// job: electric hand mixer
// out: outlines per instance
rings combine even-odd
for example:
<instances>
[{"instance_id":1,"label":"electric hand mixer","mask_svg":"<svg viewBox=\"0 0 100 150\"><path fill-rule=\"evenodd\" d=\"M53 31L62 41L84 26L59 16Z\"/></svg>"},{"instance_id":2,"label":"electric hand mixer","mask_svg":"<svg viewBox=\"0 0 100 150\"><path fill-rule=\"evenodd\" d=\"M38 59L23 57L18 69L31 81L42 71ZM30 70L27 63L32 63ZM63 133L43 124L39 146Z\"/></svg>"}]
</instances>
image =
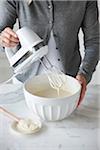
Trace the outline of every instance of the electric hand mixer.
<instances>
[{"instance_id":1,"label":"electric hand mixer","mask_svg":"<svg viewBox=\"0 0 100 150\"><path fill-rule=\"evenodd\" d=\"M18 36L21 46L21 48L15 53L12 52L12 50L6 49L6 54L9 61L11 67L13 68L14 72L14 76L18 75L21 71L22 72L29 67L30 64L36 61L40 61L44 68L47 74L51 87L57 89L61 87L64 83L64 80L60 77L65 74L62 73L62 72L53 65L51 63L46 56L46 55L48 52L48 46L46 45L44 45L43 39L40 38L34 31L27 27L23 27L16 32ZM43 63L41 59L43 57L44 57L50 66L47 66Z\"/></svg>"}]
</instances>

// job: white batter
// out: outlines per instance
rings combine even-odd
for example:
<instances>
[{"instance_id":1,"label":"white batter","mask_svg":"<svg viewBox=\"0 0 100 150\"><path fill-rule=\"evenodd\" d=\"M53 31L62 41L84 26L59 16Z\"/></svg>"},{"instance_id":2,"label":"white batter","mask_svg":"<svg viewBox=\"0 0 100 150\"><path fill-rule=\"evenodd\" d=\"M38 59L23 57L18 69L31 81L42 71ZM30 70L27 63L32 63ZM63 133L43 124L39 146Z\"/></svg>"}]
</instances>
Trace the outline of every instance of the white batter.
<instances>
[{"instance_id":1,"label":"white batter","mask_svg":"<svg viewBox=\"0 0 100 150\"><path fill-rule=\"evenodd\" d=\"M60 97L58 98L65 97L72 95L72 93L71 92L60 89L59 91L59 95L58 96L57 90L50 87L51 88L48 88L44 90L42 90L36 93L32 93L35 95L42 97L51 98L53 98Z\"/></svg>"}]
</instances>

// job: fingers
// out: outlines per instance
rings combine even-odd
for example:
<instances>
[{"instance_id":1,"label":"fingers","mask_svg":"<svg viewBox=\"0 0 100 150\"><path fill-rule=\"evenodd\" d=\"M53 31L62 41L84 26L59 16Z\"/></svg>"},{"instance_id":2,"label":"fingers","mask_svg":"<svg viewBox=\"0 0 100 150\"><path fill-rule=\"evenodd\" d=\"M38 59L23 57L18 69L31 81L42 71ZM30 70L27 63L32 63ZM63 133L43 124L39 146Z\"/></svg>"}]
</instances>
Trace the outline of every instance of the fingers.
<instances>
[{"instance_id":1,"label":"fingers","mask_svg":"<svg viewBox=\"0 0 100 150\"><path fill-rule=\"evenodd\" d=\"M19 42L19 40L16 33L11 29L7 27L7 28L4 29L6 30L3 30L0 36L0 44L5 47L15 47Z\"/></svg>"},{"instance_id":2,"label":"fingers","mask_svg":"<svg viewBox=\"0 0 100 150\"><path fill-rule=\"evenodd\" d=\"M10 41L9 43L9 40L5 39L2 43L2 46L5 47L15 47L17 44L13 42Z\"/></svg>"},{"instance_id":3,"label":"fingers","mask_svg":"<svg viewBox=\"0 0 100 150\"><path fill-rule=\"evenodd\" d=\"M14 37L17 38L17 35L11 28L7 27L7 29L6 27L4 31L8 33Z\"/></svg>"},{"instance_id":4,"label":"fingers","mask_svg":"<svg viewBox=\"0 0 100 150\"><path fill-rule=\"evenodd\" d=\"M79 82L81 85L81 91L80 96L77 107L79 106L83 99L85 95L87 87L86 80L84 76L82 75L77 75L76 78Z\"/></svg>"},{"instance_id":5,"label":"fingers","mask_svg":"<svg viewBox=\"0 0 100 150\"><path fill-rule=\"evenodd\" d=\"M85 95L86 90L86 86L82 84L80 96L77 107L80 105Z\"/></svg>"},{"instance_id":6,"label":"fingers","mask_svg":"<svg viewBox=\"0 0 100 150\"><path fill-rule=\"evenodd\" d=\"M4 37L1 38L0 36L1 40L1 42L0 42L3 47L14 47L18 44L14 42L11 42L8 38Z\"/></svg>"},{"instance_id":7,"label":"fingers","mask_svg":"<svg viewBox=\"0 0 100 150\"><path fill-rule=\"evenodd\" d=\"M3 34L2 32L2 36L13 42L18 43L19 42L18 38L13 36L9 33L8 32L4 32Z\"/></svg>"}]
</instances>

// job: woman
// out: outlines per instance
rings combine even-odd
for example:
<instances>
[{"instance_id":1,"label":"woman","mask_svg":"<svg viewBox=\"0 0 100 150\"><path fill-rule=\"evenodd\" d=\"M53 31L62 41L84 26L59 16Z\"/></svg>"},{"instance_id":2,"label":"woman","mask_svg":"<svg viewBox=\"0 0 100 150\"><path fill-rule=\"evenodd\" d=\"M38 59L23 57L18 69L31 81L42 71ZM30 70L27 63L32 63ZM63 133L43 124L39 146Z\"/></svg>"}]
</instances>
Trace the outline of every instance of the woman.
<instances>
[{"instance_id":1,"label":"woman","mask_svg":"<svg viewBox=\"0 0 100 150\"><path fill-rule=\"evenodd\" d=\"M17 18L19 23L19 28L26 26L30 27L35 32L42 38L44 39L45 44L49 44L51 40L51 46L53 42L52 54L51 52L48 57L52 58L52 60L54 56L54 60L59 64L60 69L64 68L63 69L64 73L68 74L74 77L81 83L82 87L79 103L81 102L85 94L87 85L90 81L92 77L92 75L95 69L98 62L99 50L99 28L98 13L97 2L95 1L49 1L51 0L43 1L33 1L31 0L27 2L25 1L15 1L17 0L10 1L8 0L4 2L0 2L0 30L1 34L0 37L1 45L4 47L14 47L19 44L19 40L15 32L12 30ZM79 29L82 28L84 35L85 55L83 60L82 61L81 56L79 50L79 42L78 37ZM60 58L55 58L58 57Z\"/></svg>"}]
</instances>

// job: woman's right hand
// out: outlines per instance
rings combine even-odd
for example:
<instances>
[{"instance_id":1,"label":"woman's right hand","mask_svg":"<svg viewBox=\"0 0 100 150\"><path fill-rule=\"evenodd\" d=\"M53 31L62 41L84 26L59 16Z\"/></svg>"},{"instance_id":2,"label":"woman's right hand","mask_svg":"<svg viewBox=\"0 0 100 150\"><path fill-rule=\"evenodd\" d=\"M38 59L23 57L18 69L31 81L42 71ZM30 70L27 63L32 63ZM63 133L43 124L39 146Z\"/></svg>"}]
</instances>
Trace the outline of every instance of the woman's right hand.
<instances>
[{"instance_id":1,"label":"woman's right hand","mask_svg":"<svg viewBox=\"0 0 100 150\"><path fill-rule=\"evenodd\" d=\"M4 47L15 47L19 42L19 40L17 34L10 28L8 27L6 28L1 32L0 37L0 45Z\"/></svg>"}]
</instances>

